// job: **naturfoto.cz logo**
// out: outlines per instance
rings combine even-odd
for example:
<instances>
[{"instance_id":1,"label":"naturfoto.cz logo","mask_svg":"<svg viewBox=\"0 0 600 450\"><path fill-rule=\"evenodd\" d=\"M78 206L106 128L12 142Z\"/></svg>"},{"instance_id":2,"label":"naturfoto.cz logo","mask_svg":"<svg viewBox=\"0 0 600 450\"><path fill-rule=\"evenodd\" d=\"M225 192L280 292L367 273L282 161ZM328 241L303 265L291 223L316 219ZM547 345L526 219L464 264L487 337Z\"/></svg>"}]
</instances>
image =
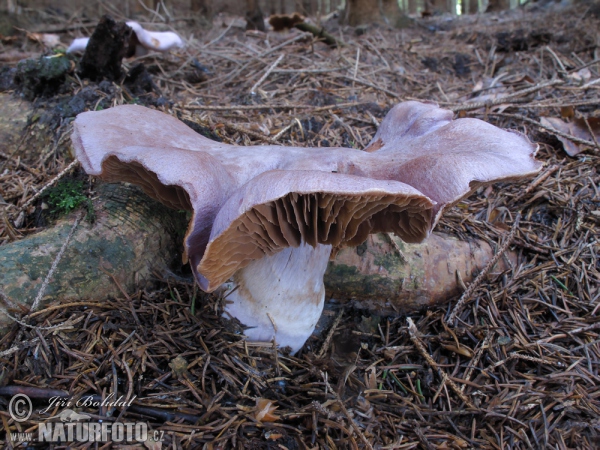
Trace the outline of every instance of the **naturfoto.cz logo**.
<instances>
[{"instance_id":1,"label":"naturfoto.cz logo","mask_svg":"<svg viewBox=\"0 0 600 450\"><path fill-rule=\"evenodd\" d=\"M56 442L75 442L79 443L92 442L132 442L161 441L163 436L161 431L152 431L152 436L149 436L147 423L141 422L128 422L92 421L92 416L84 413L79 413L67 407L57 415L47 418L57 420L39 423L37 436L33 433L17 433L12 437L19 441ZM17 394L10 399L8 412L15 422L24 422L28 420L33 412L32 403L29 397L23 394ZM71 401L55 398L51 398L50 402L51 406L71 406ZM93 403L97 406L105 406L117 403L108 401L100 402L94 402L90 399L84 401L85 406L89 406ZM42 414L49 412L50 406L38 412Z\"/></svg>"},{"instance_id":2,"label":"naturfoto.cz logo","mask_svg":"<svg viewBox=\"0 0 600 450\"><path fill-rule=\"evenodd\" d=\"M113 422L71 422L67 423L57 422L48 422L39 424L37 442L108 442L109 440L113 442L144 442L148 440L148 433L147 424L142 422L131 423Z\"/></svg>"}]
</instances>

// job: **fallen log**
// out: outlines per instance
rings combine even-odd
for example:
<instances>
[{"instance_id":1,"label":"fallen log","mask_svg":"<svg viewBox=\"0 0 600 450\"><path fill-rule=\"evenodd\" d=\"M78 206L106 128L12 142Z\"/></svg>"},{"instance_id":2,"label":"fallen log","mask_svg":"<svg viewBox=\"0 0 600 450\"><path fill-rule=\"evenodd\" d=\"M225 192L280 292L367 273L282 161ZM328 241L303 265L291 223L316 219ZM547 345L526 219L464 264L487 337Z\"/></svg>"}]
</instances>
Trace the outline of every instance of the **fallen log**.
<instances>
[{"instance_id":1,"label":"fallen log","mask_svg":"<svg viewBox=\"0 0 600 450\"><path fill-rule=\"evenodd\" d=\"M168 209L148 197L132 185L102 184L97 187L98 197L93 204L97 220L92 224L82 221L76 229L42 298L41 306L51 302L98 301L151 286L156 274L166 275L173 262L181 259L181 244L186 225L186 214ZM413 311L442 302L461 291L457 274L468 284L493 256L492 248L483 241L465 242L441 233L435 233L422 244L406 244L394 237L382 234L372 235L360 247L343 249L329 265L325 280L328 296L379 315ZM71 215L47 230L0 247L0 288L11 302L22 304L26 310L33 303L48 272L73 225L74 219ZM12 320L0 311L0 330L10 324ZM500 269L507 268L503 262Z\"/></svg>"},{"instance_id":2,"label":"fallen log","mask_svg":"<svg viewBox=\"0 0 600 450\"><path fill-rule=\"evenodd\" d=\"M382 315L413 312L426 307L441 304L462 292L462 283L469 284L486 265L494 255L494 251L486 241L478 240L464 241L443 233L434 232L424 242L417 244L406 244L393 235L371 234L365 243L355 248L346 248L339 252L334 261L330 262L325 278L325 285L330 296L350 302L353 307L367 309ZM509 269L508 261L514 264L517 259L514 253L507 252L505 260L501 259L494 271L500 272Z\"/></svg>"},{"instance_id":3,"label":"fallen log","mask_svg":"<svg viewBox=\"0 0 600 450\"><path fill-rule=\"evenodd\" d=\"M181 260L180 244L186 225L186 215L169 209L146 196L133 186L110 184L98 185L98 198L94 201L95 221L92 225L82 220L76 229L41 299L41 305L75 300L96 301L133 292L138 288L151 284L155 273L163 273L174 260ZM74 216L69 216L50 228L36 234L0 247L0 288L10 302L23 305L26 310L31 306L74 223ZM0 329L11 323L10 319L0 310Z\"/></svg>"}]
</instances>

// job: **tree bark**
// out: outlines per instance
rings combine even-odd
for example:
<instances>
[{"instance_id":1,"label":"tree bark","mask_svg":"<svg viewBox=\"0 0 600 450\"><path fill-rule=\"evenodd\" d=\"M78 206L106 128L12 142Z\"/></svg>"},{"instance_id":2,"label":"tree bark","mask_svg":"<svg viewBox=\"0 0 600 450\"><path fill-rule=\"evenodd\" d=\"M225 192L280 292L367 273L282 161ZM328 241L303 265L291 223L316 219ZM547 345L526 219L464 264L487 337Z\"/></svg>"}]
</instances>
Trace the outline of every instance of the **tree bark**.
<instances>
[{"instance_id":1,"label":"tree bark","mask_svg":"<svg viewBox=\"0 0 600 450\"><path fill-rule=\"evenodd\" d=\"M342 21L347 24L353 26L381 21L382 17L379 9L377 1L369 0L346 0L345 9L341 17Z\"/></svg>"},{"instance_id":2,"label":"tree bark","mask_svg":"<svg viewBox=\"0 0 600 450\"><path fill-rule=\"evenodd\" d=\"M479 9L479 4L478 0L463 0L461 6L462 14L474 14L478 13Z\"/></svg>"},{"instance_id":3,"label":"tree bark","mask_svg":"<svg viewBox=\"0 0 600 450\"><path fill-rule=\"evenodd\" d=\"M262 11L260 7L259 0L246 0L246 30L256 30L264 32L266 31L264 20L264 16Z\"/></svg>"},{"instance_id":4,"label":"tree bark","mask_svg":"<svg viewBox=\"0 0 600 450\"><path fill-rule=\"evenodd\" d=\"M418 0L408 0L408 10L409 14L416 14L418 9Z\"/></svg>"},{"instance_id":5,"label":"tree bark","mask_svg":"<svg viewBox=\"0 0 600 450\"><path fill-rule=\"evenodd\" d=\"M186 226L186 214L175 212L150 199L136 188L124 185L106 184L98 187L99 199L94 203L97 219L93 225L83 222L77 227L42 299L42 303L73 301L101 301L107 298L133 292L150 284L154 273L165 273L174 261L180 260L183 236ZM464 242L447 235L434 233L425 243L409 245L390 235L371 235L365 243L355 248L342 249L330 265L324 278L328 297L382 315L413 311L442 302L460 292L457 272L465 283L469 283L493 256L491 247L483 241ZM32 304L73 223L73 216L58 222L55 226L32 236L0 247L0 288L10 301L27 307ZM12 321L0 310L0 330ZM502 261L500 270L507 267Z\"/></svg>"},{"instance_id":6,"label":"tree bark","mask_svg":"<svg viewBox=\"0 0 600 450\"><path fill-rule=\"evenodd\" d=\"M344 44L339 42L334 36L327 32L325 30L323 27L318 27L309 23L305 22L302 22L295 24L295 28L296 28L302 31L309 32L314 35L318 39L320 39L328 45L332 47L338 47Z\"/></svg>"},{"instance_id":7,"label":"tree bark","mask_svg":"<svg viewBox=\"0 0 600 450\"><path fill-rule=\"evenodd\" d=\"M383 22L395 27L403 15L399 7L397 0L346 0L345 10L339 18L342 23L354 26L378 22Z\"/></svg>"},{"instance_id":8,"label":"tree bark","mask_svg":"<svg viewBox=\"0 0 600 450\"><path fill-rule=\"evenodd\" d=\"M448 0L433 0L433 12L436 13L443 13L450 12L450 9L448 4Z\"/></svg>"},{"instance_id":9,"label":"tree bark","mask_svg":"<svg viewBox=\"0 0 600 450\"><path fill-rule=\"evenodd\" d=\"M211 0L192 0L190 5L192 13L208 17L211 15Z\"/></svg>"},{"instance_id":10,"label":"tree bark","mask_svg":"<svg viewBox=\"0 0 600 450\"><path fill-rule=\"evenodd\" d=\"M150 282L155 273L162 273L177 259L181 260L182 242L187 223L185 213L174 212L146 196L133 186L103 184L98 187L99 198L94 202L96 220L92 225L82 220L76 229L66 249L42 298L42 305L52 301L95 301L122 295L121 288L126 292L130 293ZM71 216L58 222L55 226L21 240L0 246L0 288L11 302L25 306L33 303L47 274L73 225L75 219ZM0 310L0 329L11 322Z\"/></svg>"},{"instance_id":11,"label":"tree bark","mask_svg":"<svg viewBox=\"0 0 600 450\"><path fill-rule=\"evenodd\" d=\"M486 12L499 12L505 10L510 9L510 0L489 0L488 5L486 9Z\"/></svg>"}]
</instances>

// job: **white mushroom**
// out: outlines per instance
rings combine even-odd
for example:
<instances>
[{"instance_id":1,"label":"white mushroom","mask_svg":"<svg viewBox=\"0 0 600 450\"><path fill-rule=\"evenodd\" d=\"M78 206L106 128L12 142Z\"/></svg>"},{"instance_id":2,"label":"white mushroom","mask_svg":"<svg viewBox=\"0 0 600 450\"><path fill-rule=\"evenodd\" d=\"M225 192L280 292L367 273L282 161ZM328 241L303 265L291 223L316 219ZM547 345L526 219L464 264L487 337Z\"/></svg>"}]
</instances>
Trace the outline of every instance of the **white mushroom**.
<instances>
[{"instance_id":1,"label":"white mushroom","mask_svg":"<svg viewBox=\"0 0 600 450\"><path fill-rule=\"evenodd\" d=\"M67 53L80 53L84 52L89 42L90 38L88 37L84 37L82 38L78 38L74 39L72 43L70 45L67 50Z\"/></svg>"},{"instance_id":2,"label":"white mushroom","mask_svg":"<svg viewBox=\"0 0 600 450\"><path fill-rule=\"evenodd\" d=\"M141 56L151 51L166 52L174 48L180 48L184 47L184 43L180 36L177 33L169 31L163 32L156 32L145 30L138 22L132 21L125 22L134 32L140 45L136 45L135 54L137 56Z\"/></svg>"}]
</instances>

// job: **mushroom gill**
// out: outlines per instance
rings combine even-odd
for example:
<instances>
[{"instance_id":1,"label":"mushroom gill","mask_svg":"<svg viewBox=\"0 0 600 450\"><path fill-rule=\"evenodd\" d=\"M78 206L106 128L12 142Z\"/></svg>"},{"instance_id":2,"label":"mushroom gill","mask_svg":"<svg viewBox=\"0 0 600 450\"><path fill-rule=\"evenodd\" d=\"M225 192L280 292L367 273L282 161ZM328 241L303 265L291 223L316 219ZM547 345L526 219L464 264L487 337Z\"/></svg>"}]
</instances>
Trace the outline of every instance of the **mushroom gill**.
<instances>
[{"instance_id":1,"label":"mushroom gill","mask_svg":"<svg viewBox=\"0 0 600 450\"><path fill-rule=\"evenodd\" d=\"M400 182L375 180L349 175L307 171L278 171L264 172L235 192L225 203L215 218L210 240L198 269L210 283L204 288L210 292L226 281L237 271L245 267L253 261L276 253L287 247L299 247L303 242L315 248L318 244L330 245L334 248L360 245L373 230L393 232L407 242L419 242L425 238L430 230L433 203L426 197L411 187Z\"/></svg>"}]
</instances>

